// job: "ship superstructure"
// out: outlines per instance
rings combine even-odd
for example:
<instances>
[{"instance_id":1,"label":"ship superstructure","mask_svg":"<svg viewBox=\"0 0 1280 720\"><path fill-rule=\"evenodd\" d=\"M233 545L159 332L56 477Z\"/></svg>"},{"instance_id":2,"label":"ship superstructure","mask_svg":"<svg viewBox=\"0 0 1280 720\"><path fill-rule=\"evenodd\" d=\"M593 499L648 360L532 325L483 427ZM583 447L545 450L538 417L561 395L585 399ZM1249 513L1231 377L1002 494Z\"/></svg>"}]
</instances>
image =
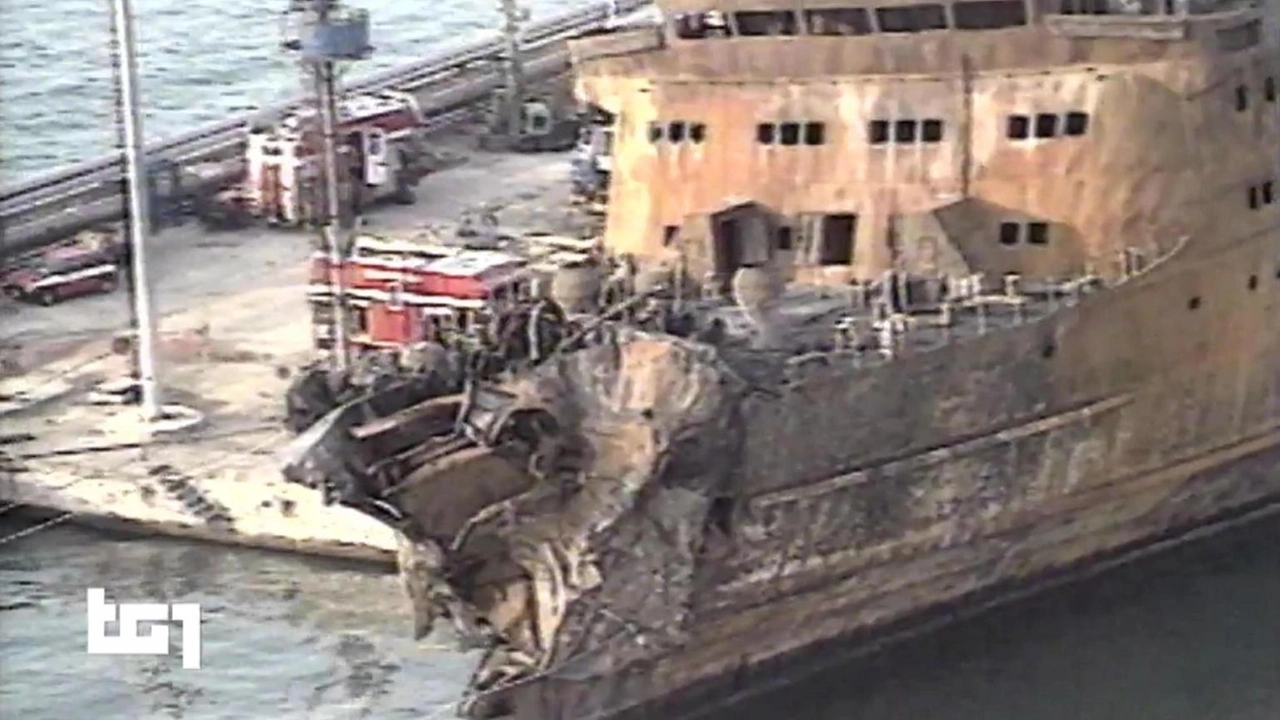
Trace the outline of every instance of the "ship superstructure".
<instances>
[{"instance_id":1,"label":"ship superstructure","mask_svg":"<svg viewBox=\"0 0 1280 720\"><path fill-rule=\"evenodd\" d=\"M339 408L298 438L286 474L399 529L404 542L401 563L421 635L442 617L488 648L464 709L473 716L579 720L683 709L747 691L759 674L782 675L805 654L964 601L1273 503L1280 494L1280 203L1277 194L1276 4L981 0L937 4L664 0L661 27L625 29L572 43L579 96L613 121L605 244L613 260L562 268L551 291L511 310L528 325L550 305L561 309L555 343L529 342L459 391L409 406L377 393Z\"/></svg>"}]
</instances>

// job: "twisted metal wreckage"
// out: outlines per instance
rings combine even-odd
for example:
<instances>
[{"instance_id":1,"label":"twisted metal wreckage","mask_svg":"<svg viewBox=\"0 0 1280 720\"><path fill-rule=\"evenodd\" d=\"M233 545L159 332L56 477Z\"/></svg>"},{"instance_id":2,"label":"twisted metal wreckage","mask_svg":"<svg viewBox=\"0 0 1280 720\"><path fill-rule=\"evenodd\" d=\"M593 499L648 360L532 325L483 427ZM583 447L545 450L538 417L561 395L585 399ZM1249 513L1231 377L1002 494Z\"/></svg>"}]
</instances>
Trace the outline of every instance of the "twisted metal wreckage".
<instances>
[{"instance_id":1,"label":"twisted metal wreckage","mask_svg":"<svg viewBox=\"0 0 1280 720\"><path fill-rule=\"evenodd\" d=\"M708 343L724 333L717 319L698 327L698 316L672 301L669 282L623 296L599 315L567 315L554 299L533 300L497 317L489 332L419 353L403 365L370 363L343 379L318 368L297 383L290 399L294 428L309 426L286 452L285 476L324 493L327 498L377 518L400 531L399 565L415 612L415 637L426 636L440 619L451 620L464 644L489 648L470 685L474 700L572 659L591 664L622 665L681 635L683 609L691 592L695 557L702 548L712 506L732 467L722 461L733 456L734 401L747 387Z\"/></svg>"}]
</instances>

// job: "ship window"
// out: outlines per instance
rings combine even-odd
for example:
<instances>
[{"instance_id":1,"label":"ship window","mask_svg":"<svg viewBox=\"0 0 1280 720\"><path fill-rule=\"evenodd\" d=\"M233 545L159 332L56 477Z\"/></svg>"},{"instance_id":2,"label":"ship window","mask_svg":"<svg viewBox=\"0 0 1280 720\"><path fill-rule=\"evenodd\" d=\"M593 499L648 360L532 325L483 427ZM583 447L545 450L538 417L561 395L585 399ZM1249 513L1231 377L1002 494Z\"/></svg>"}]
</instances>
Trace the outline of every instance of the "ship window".
<instances>
[{"instance_id":1,"label":"ship window","mask_svg":"<svg viewBox=\"0 0 1280 720\"><path fill-rule=\"evenodd\" d=\"M767 36L794 35L798 32L795 14L790 11L743 11L734 13L739 36Z\"/></svg>"},{"instance_id":2,"label":"ship window","mask_svg":"<svg viewBox=\"0 0 1280 720\"><path fill-rule=\"evenodd\" d=\"M662 140L663 136L663 127L660 123L652 122L648 126L648 137L651 143L656 143Z\"/></svg>"},{"instance_id":3,"label":"ship window","mask_svg":"<svg viewBox=\"0 0 1280 720\"><path fill-rule=\"evenodd\" d=\"M681 142L685 139L686 123L679 121L674 121L668 124L667 134L669 141L675 143Z\"/></svg>"},{"instance_id":4,"label":"ship window","mask_svg":"<svg viewBox=\"0 0 1280 720\"><path fill-rule=\"evenodd\" d=\"M889 141L889 122L882 120L875 120L868 123L868 139L871 144L883 144Z\"/></svg>"},{"instance_id":5,"label":"ship window","mask_svg":"<svg viewBox=\"0 0 1280 720\"><path fill-rule=\"evenodd\" d=\"M1251 209L1258 209L1260 205L1259 200L1258 186L1250 186L1248 189L1248 207Z\"/></svg>"},{"instance_id":6,"label":"ship window","mask_svg":"<svg viewBox=\"0 0 1280 720\"><path fill-rule=\"evenodd\" d=\"M1027 243L1035 245L1044 245L1048 244L1048 224L1041 222L1033 222L1028 224Z\"/></svg>"},{"instance_id":7,"label":"ship window","mask_svg":"<svg viewBox=\"0 0 1280 720\"><path fill-rule=\"evenodd\" d=\"M901 143L911 143L916 141L916 131L917 123L913 120L899 120L894 123L894 141Z\"/></svg>"},{"instance_id":8,"label":"ship window","mask_svg":"<svg viewBox=\"0 0 1280 720\"><path fill-rule=\"evenodd\" d=\"M1012 115L1008 117L1006 132L1007 137L1011 139L1025 139L1029 137L1030 125L1029 118L1024 115Z\"/></svg>"},{"instance_id":9,"label":"ship window","mask_svg":"<svg viewBox=\"0 0 1280 720\"><path fill-rule=\"evenodd\" d=\"M825 143L825 127L824 123L818 122L809 122L804 125L804 144L812 146L821 145Z\"/></svg>"},{"instance_id":10,"label":"ship window","mask_svg":"<svg viewBox=\"0 0 1280 720\"><path fill-rule=\"evenodd\" d=\"M792 250L794 246L794 235L793 228L789 226L784 225L778 227L776 237L776 245L779 250Z\"/></svg>"},{"instance_id":11,"label":"ship window","mask_svg":"<svg viewBox=\"0 0 1280 720\"><path fill-rule=\"evenodd\" d=\"M1243 85L1238 85L1235 89L1235 109L1242 112L1248 109L1248 99L1247 86Z\"/></svg>"},{"instance_id":12,"label":"ship window","mask_svg":"<svg viewBox=\"0 0 1280 720\"><path fill-rule=\"evenodd\" d=\"M352 321L354 334L367 334L369 331L368 314L368 309L363 307L352 307L349 316Z\"/></svg>"},{"instance_id":13,"label":"ship window","mask_svg":"<svg viewBox=\"0 0 1280 720\"><path fill-rule=\"evenodd\" d=\"M876 13L881 31L889 33L906 33L947 29L946 13L943 4L925 4L910 6L877 8Z\"/></svg>"},{"instance_id":14,"label":"ship window","mask_svg":"<svg viewBox=\"0 0 1280 720\"><path fill-rule=\"evenodd\" d=\"M702 39L708 37L708 26L706 13L682 13L675 16L674 21L674 30L677 37L681 39Z\"/></svg>"},{"instance_id":15,"label":"ship window","mask_svg":"<svg viewBox=\"0 0 1280 720\"><path fill-rule=\"evenodd\" d=\"M819 250L819 264L824 266L843 265L852 264L854 239L856 230L857 216L852 214L830 214L824 216L822 222L822 239Z\"/></svg>"},{"instance_id":16,"label":"ship window","mask_svg":"<svg viewBox=\"0 0 1280 720\"><path fill-rule=\"evenodd\" d=\"M941 120L935 119L927 119L922 122L921 127L921 138L923 142L930 143L940 142L943 137L943 124Z\"/></svg>"},{"instance_id":17,"label":"ship window","mask_svg":"<svg viewBox=\"0 0 1280 720\"><path fill-rule=\"evenodd\" d=\"M1020 241L1021 228L1020 224L1011 222L1002 222L999 228L999 240L1001 244L1009 246L1015 245Z\"/></svg>"},{"instance_id":18,"label":"ship window","mask_svg":"<svg viewBox=\"0 0 1280 720\"><path fill-rule=\"evenodd\" d=\"M956 28L963 30L982 30L1021 26L1027 23L1025 4L1020 0L979 0L968 2L956 2L953 7Z\"/></svg>"},{"instance_id":19,"label":"ship window","mask_svg":"<svg viewBox=\"0 0 1280 720\"><path fill-rule=\"evenodd\" d=\"M1060 13L1066 15L1076 15L1080 14L1095 15L1103 15L1110 14L1110 8L1108 4L1108 0L1062 0L1060 4Z\"/></svg>"},{"instance_id":20,"label":"ship window","mask_svg":"<svg viewBox=\"0 0 1280 720\"><path fill-rule=\"evenodd\" d=\"M1217 42L1220 50L1224 52L1234 52L1243 50L1261 43L1261 24L1259 20L1255 19L1230 28L1216 30Z\"/></svg>"},{"instance_id":21,"label":"ship window","mask_svg":"<svg viewBox=\"0 0 1280 720\"><path fill-rule=\"evenodd\" d=\"M1041 113L1036 116L1035 125L1035 137L1040 138L1047 138L1052 137L1057 134L1058 116L1054 114Z\"/></svg>"},{"instance_id":22,"label":"ship window","mask_svg":"<svg viewBox=\"0 0 1280 720\"><path fill-rule=\"evenodd\" d=\"M671 247L675 242L679 233L679 226L670 225L664 226L662 243L663 247Z\"/></svg>"},{"instance_id":23,"label":"ship window","mask_svg":"<svg viewBox=\"0 0 1280 720\"><path fill-rule=\"evenodd\" d=\"M706 137L706 126L702 123L691 123L689 126L689 139L694 143L702 143Z\"/></svg>"},{"instance_id":24,"label":"ship window","mask_svg":"<svg viewBox=\"0 0 1280 720\"><path fill-rule=\"evenodd\" d=\"M845 8L843 9L825 9L805 10L804 14L808 28L808 32L813 35L847 35L865 35L871 32L870 20L867 11L863 8Z\"/></svg>"},{"instance_id":25,"label":"ship window","mask_svg":"<svg viewBox=\"0 0 1280 720\"><path fill-rule=\"evenodd\" d=\"M1251 292L1257 289L1259 284L1259 279L1257 275L1253 274L1248 278L1247 287Z\"/></svg>"},{"instance_id":26,"label":"ship window","mask_svg":"<svg viewBox=\"0 0 1280 720\"><path fill-rule=\"evenodd\" d=\"M763 144L772 144L775 142L776 126L770 123L759 123L756 129L756 138L758 143Z\"/></svg>"},{"instance_id":27,"label":"ship window","mask_svg":"<svg viewBox=\"0 0 1280 720\"><path fill-rule=\"evenodd\" d=\"M1272 204L1274 198L1273 195L1273 181L1266 181L1261 186L1261 198L1262 204L1267 205Z\"/></svg>"},{"instance_id":28,"label":"ship window","mask_svg":"<svg viewBox=\"0 0 1280 720\"><path fill-rule=\"evenodd\" d=\"M1192 296L1188 301L1187 306L1189 310L1193 311L1197 310L1201 307L1202 303L1200 296Z\"/></svg>"},{"instance_id":29,"label":"ship window","mask_svg":"<svg viewBox=\"0 0 1280 720\"><path fill-rule=\"evenodd\" d=\"M782 145L793 146L798 144L800 139L800 124L793 122L785 122L780 125L780 141Z\"/></svg>"},{"instance_id":30,"label":"ship window","mask_svg":"<svg viewBox=\"0 0 1280 720\"><path fill-rule=\"evenodd\" d=\"M1082 112L1068 112L1065 117L1064 127L1063 131L1066 136L1083 136L1087 131L1089 118L1087 114Z\"/></svg>"},{"instance_id":31,"label":"ship window","mask_svg":"<svg viewBox=\"0 0 1280 720\"><path fill-rule=\"evenodd\" d=\"M1264 96L1267 102L1275 102L1277 98L1277 94L1275 78L1269 76L1264 79Z\"/></svg>"}]
</instances>

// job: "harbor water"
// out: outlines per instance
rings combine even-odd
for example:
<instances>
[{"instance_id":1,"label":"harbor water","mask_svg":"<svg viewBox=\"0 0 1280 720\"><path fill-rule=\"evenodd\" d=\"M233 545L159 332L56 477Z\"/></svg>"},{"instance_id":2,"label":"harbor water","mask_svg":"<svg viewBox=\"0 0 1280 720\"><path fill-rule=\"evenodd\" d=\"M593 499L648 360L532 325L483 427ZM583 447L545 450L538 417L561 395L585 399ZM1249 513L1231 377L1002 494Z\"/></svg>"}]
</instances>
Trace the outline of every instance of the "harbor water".
<instances>
[{"instance_id":1,"label":"harbor water","mask_svg":"<svg viewBox=\"0 0 1280 720\"><path fill-rule=\"evenodd\" d=\"M104 535L62 526L0 544L0 719L31 720L431 719L447 717L475 659L437 644L411 642L408 609L395 577L363 568L244 550ZM1280 708L1280 521L1268 521L1033 599L857 661L720 714L730 720L1278 720ZM108 152L115 146L108 32L110 4L99 0L0 0L0 181L9 182ZM140 65L148 136L170 135L302 92L299 70L278 48L284 0L135 0L141 46ZM85 651L85 590L102 586L111 600L201 602L203 609L203 668L183 671L178 657L88 656ZM498 16L491 0L355 1L374 15L376 53L361 72L429 55L443 40L456 41L496 28ZM536 19L579 4L556 0L530 1ZM24 526L0 509L0 539Z\"/></svg>"},{"instance_id":2,"label":"harbor water","mask_svg":"<svg viewBox=\"0 0 1280 720\"><path fill-rule=\"evenodd\" d=\"M245 720L446 719L475 658L448 650L445 637L419 645L409 640L410 620L396 578L364 569L266 553L155 540L131 540L62 527L0 546L0 717L27 720ZM894 647L712 716L718 720L1274 720L1280 715L1280 524L1274 520L1239 530L1063 588ZM178 657L158 657L86 656L85 588L104 587L110 600L201 602L204 611L202 669L183 670Z\"/></svg>"}]
</instances>

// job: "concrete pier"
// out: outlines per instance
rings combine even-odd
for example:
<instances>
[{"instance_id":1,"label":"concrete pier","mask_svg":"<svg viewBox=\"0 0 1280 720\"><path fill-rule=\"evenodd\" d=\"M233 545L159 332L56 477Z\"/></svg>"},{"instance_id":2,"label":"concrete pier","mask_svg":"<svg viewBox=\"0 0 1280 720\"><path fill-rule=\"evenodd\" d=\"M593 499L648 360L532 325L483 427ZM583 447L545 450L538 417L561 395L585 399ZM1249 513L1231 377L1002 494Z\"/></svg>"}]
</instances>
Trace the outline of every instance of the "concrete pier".
<instances>
[{"instance_id":1,"label":"concrete pier","mask_svg":"<svg viewBox=\"0 0 1280 720\"><path fill-rule=\"evenodd\" d=\"M19 471L0 478L0 508L14 502L53 513L74 513L70 521L232 544L390 562L396 541L390 529L350 509L323 506L317 493L283 482L274 455L288 437L283 428L283 392L290 372L311 357L309 314L305 298L306 262L312 247L309 233L259 228L215 235L189 226L166 231L154 241L155 305L160 317L156 357L166 397L203 413L204 421L197 427L149 441L140 434L137 406L94 404L92 394L100 383L128 376L128 356L112 353L111 336L129 329L126 292L73 299L51 307L9 306L0 322L0 347L7 369L0 379L0 451L14 458ZM418 205L381 207L368 214L367 232L396 232L456 221L463 211L485 205L497 208L502 225L561 232L577 221L568 209L568 160L565 154L514 155L470 154L466 164L427 178L418 188Z\"/></svg>"}]
</instances>

